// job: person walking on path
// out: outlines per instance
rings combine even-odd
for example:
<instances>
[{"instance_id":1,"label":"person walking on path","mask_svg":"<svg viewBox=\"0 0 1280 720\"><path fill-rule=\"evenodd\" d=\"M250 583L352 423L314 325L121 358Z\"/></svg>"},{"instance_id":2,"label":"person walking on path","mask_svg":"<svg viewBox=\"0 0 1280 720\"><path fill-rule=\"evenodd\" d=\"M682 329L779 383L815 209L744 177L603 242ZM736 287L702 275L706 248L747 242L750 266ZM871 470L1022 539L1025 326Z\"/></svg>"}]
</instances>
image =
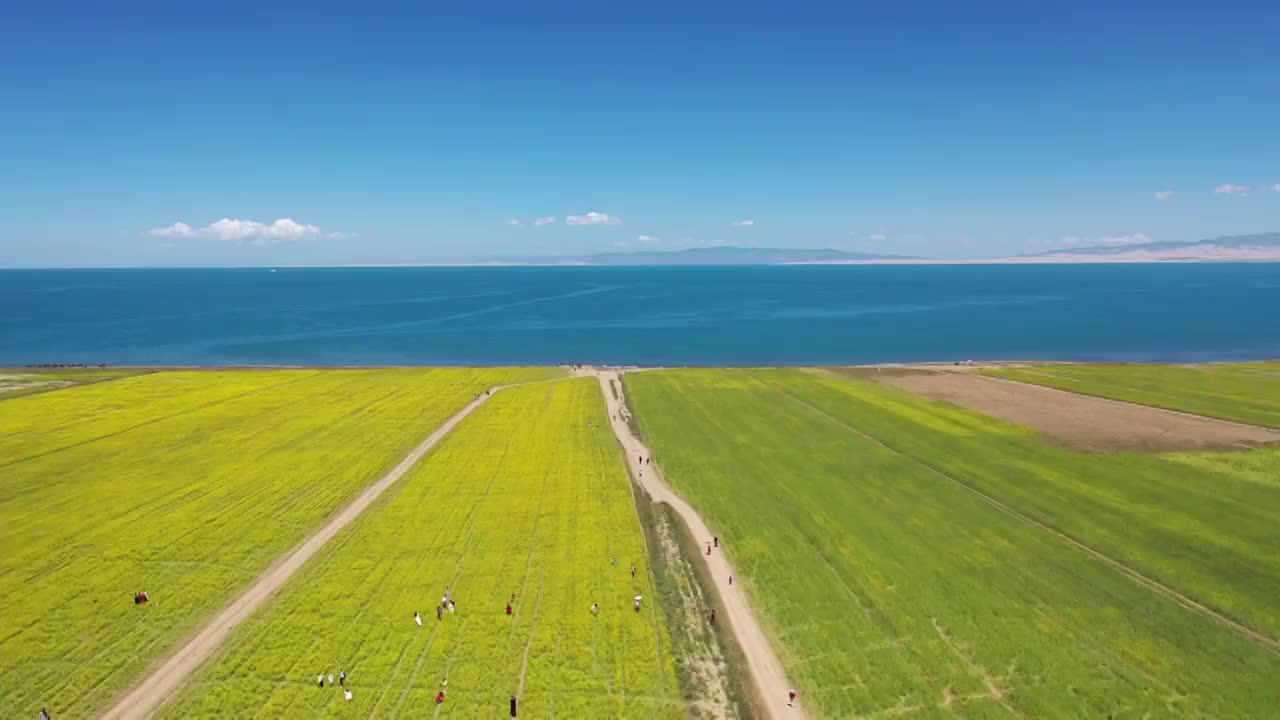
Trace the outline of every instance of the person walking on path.
<instances>
[{"instance_id":1,"label":"person walking on path","mask_svg":"<svg viewBox=\"0 0 1280 720\"><path fill-rule=\"evenodd\" d=\"M513 608L510 602L505 606L505 611L506 615L511 616L513 613Z\"/></svg>"},{"instance_id":2,"label":"person walking on path","mask_svg":"<svg viewBox=\"0 0 1280 720\"><path fill-rule=\"evenodd\" d=\"M710 625L714 626L716 621L716 611L713 607L710 612Z\"/></svg>"},{"instance_id":3,"label":"person walking on path","mask_svg":"<svg viewBox=\"0 0 1280 720\"><path fill-rule=\"evenodd\" d=\"M339 684L344 686L347 675L344 670L340 670L339 676Z\"/></svg>"},{"instance_id":4,"label":"person walking on path","mask_svg":"<svg viewBox=\"0 0 1280 720\"><path fill-rule=\"evenodd\" d=\"M715 547L717 548L719 547L718 536L714 537L713 538L713 542Z\"/></svg>"},{"instance_id":5,"label":"person walking on path","mask_svg":"<svg viewBox=\"0 0 1280 720\"><path fill-rule=\"evenodd\" d=\"M632 565L630 571L632 577L635 578L637 570L635 565Z\"/></svg>"},{"instance_id":6,"label":"person walking on path","mask_svg":"<svg viewBox=\"0 0 1280 720\"><path fill-rule=\"evenodd\" d=\"M323 688L324 686L324 678L323 674L319 674L317 678L318 687Z\"/></svg>"},{"instance_id":7,"label":"person walking on path","mask_svg":"<svg viewBox=\"0 0 1280 720\"><path fill-rule=\"evenodd\" d=\"M711 543L707 543L706 556L710 556L712 552L712 545Z\"/></svg>"},{"instance_id":8,"label":"person walking on path","mask_svg":"<svg viewBox=\"0 0 1280 720\"><path fill-rule=\"evenodd\" d=\"M513 718L517 717L517 698L513 695L510 699L510 716Z\"/></svg>"},{"instance_id":9,"label":"person walking on path","mask_svg":"<svg viewBox=\"0 0 1280 720\"><path fill-rule=\"evenodd\" d=\"M789 697L788 706L793 708L797 695L797 693L795 689L789 689Z\"/></svg>"},{"instance_id":10,"label":"person walking on path","mask_svg":"<svg viewBox=\"0 0 1280 720\"><path fill-rule=\"evenodd\" d=\"M728 583L731 587L733 584L733 576L731 575L729 575L728 579Z\"/></svg>"},{"instance_id":11,"label":"person walking on path","mask_svg":"<svg viewBox=\"0 0 1280 720\"><path fill-rule=\"evenodd\" d=\"M437 614L438 620L442 620L444 612L444 605L437 605Z\"/></svg>"},{"instance_id":12,"label":"person walking on path","mask_svg":"<svg viewBox=\"0 0 1280 720\"><path fill-rule=\"evenodd\" d=\"M435 701L437 705L443 704L445 700L445 694L443 689L440 690L435 698Z\"/></svg>"}]
</instances>

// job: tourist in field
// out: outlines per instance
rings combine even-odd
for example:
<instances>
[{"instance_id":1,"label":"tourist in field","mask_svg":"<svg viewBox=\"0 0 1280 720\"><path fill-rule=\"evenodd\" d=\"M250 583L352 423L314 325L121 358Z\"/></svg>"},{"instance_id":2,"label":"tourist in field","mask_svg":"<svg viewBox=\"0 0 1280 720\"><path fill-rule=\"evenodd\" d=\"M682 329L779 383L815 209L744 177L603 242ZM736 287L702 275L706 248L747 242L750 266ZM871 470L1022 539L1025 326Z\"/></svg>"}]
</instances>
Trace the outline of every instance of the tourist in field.
<instances>
[{"instance_id":1,"label":"tourist in field","mask_svg":"<svg viewBox=\"0 0 1280 720\"><path fill-rule=\"evenodd\" d=\"M419 613L416 610L414 614L414 619L417 625L420 626L422 625L422 620Z\"/></svg>"},{"instance_id":2,"label":"tourist in field","mask_svg":"<svg viewBox=\"0 0 1280 720\"><path fill-rule=\"evenodd\" d=\"M456 611L456 603L451 599L448 604L448 610L452 613Z\"/></svg>"},{"instance_id":3,"label":"tourist in field","mask_svg":"<svg viewBox=\"0 0 1280 720\"><path fill-rule=\"evenodd\" d=\"M517 698L513 695L510 699L510 716L513 718L517 717Z\"/></svg>"},{"instance_id":4,"label":"tourist in field","mask_svg":"<svg viewBox=\"0 0 1280 720\"><path fill-rule=\"evenodd\" d=\"M636 576L637 570L636 566L632 565L630 569L630 573L633 578Z\"/></svg>"},{"instance_id":5,"label":"tourist in field","mask_svg":"<svg viewBox=\"0 0 1280 720\"><path fill-rule=\"evenodd\" d=\"M505 606L505 611L506 615L511 616L513 613L513 608L510 602Z\"/></svg>"},{"instance_id":6,"label":"tourist in field","mask_svg":"<svg viewBox=\"0 0 1280 720\"><path fill-rule=\"evenodd\" d=\"M438 693L435 699L436 704L442 704L445 699L445 694L443 689L438 692Z\"/></svg>"},{"instance_id":7,"label":"tourist in field","mask_svg":"<svg viewBox=\"0 0 1280 720\"><path fill-rule=\"evenodd\" d=\"M716 611L713 607L710 612L710 625L714 626L716 621Z\"/></svg>"},{"instance_id":8,"label":"tourist in field","mask_svg":"<svg viewBox=\"0 0 1280 720\"><path fill-rule=\"evenodd\" d=\"M317 676L317 681L318 687L323 688L324 686L324 676L325 675L321 674Z\"/></svg>"},{"instance_id":9,"label":"tourist in field","mask_svg":"<svg viewBox=\"0 0 1280 720\"><path fill-rule=\"evenodd\" d=\"M634 597L634 607L636 612L639 612L641 610L642 598L641 594Z\"/></svg>"},{"instance_id":10,"label":"tourist in field","mask_svg":"<svg viewBox=\"0 0 1280 720\"><path fill-rule=\"evenodd\" d=\"M353 694L351 690L344 690L344 697L346 701L351 701L353 698Z\"/></svg>"},{"instance_id":11,"label":"tourist in field","mask_svg":"<svg viewBox=\"0 0 1280 720\"><path fill-rule=\"evenodd\" d=\"M789 692L789 700L788 705L793 707L797 696L797 692L792 688Z\"/></svg>"},{"instance_id":12,"label":"tourist in field","mask_svg":"<svg viewBox=\"0 0 1280 720\"><path fill-rule=\"evenodd\" d=\"M334 684L335 677L331 674L329 674L327 679L330 686Z\"/></svg>"},{"instance_id":13,"label":"tourist in field","mask_svg":"<svg viewBox=\"0 0 1280 720\"><path fill-rule=\"evenodd\" d=\"M593 616L597 616L598 614L598 605L597 603L593 603L590 610Z\"/></svg>"},{"instance_id":14,"label":"tourist in field","mask_svg":"<svg viewBox=\"0 0 1280 720\"><path fill-rule=\"evenodd\" d=\"M52 720L51 716L46 709L42 708L39 714L39 720ZM514 716L514 697L513 699L512 711Z\"/></svg>"},{"instance_id":15,"label":"tourist in field","mask_svg":"<svg viewBox=\"0 0 1280 720\"><path fill-rule=\"evenodd\" d=\"M444 605L437 605L437 614L438 620L442 620L444 612Z\"/></svg>"},{"instance_id":16,"label":"tourist in field","mask_svg":"<svg viewBox=\"0 0 1280 720\"><path fill-rule=\"evenodd\" d=\"M344 686L347 675L344 670L340 670L339 676L339 684Z\"/></svg>"}]
</instances>

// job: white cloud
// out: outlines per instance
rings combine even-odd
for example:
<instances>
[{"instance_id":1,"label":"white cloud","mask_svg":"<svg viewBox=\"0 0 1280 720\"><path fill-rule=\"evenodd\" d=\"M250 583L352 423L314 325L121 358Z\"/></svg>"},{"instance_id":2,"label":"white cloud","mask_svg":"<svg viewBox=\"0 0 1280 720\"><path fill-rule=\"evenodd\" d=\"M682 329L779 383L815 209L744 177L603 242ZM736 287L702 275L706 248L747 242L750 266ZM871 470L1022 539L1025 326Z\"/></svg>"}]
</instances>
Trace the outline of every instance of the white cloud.
<instances>
[{"instance_id":1,"label":"white cloud","mask_svg":"<svg viewBox=\"0 0 1280 720\"><path fill-rule=\"evenodd\" d=\"M321 235L321 229L316 226L297 222L290 218L279 218L269 224L250 220L233 219L225 217L202 228L195 228L183 222L177 222L167 227L148 230L147 235L166 237L200 237L244 244L270 244L285 243ZM329 233L327 237L336 238L349 237L342 233Z\"/></svg>"},{"instance_id":2,"label":"white cloud","mask_svg":"<svg viewBox=\"0 0 1280 720\"><path fill-rule=\"evenodd\" d=\"M733 227L749 227L754 225L755 223L754 219L745 219L743 220L733 221L729 224Z\"/></svg>"},{"instance_id":3,"label":"white cloud","mask_svg":"<svg viewBox=\"0 0 1280 720\"><path fill-rule=\"evenodd\" d=\"M606 213L592 212L588 212L582 215L571 215L566 217L565 221L567 225L576 226L601 225L620 225L624 223L621 218L615 216L611 216Z\"/></svg>"},{"instance_id":4,"label":"white cloud","mask_svg":"<svg viewBox=\"0 0 1280 720\"><path fill-rule=\"evenodd\" d=\"M1247 195L1251 189L1247 186L1228 184L1222 184L1213 188L1213 192L1218 194L1235 195Z\"/></svg>"},{"instance_id":5,"label":"white cloud","mask_svg":"<svg viewBox=\"0 0 1280 720\"><path fill-rule=\"evenodd\" d=\"M507 225L515 227L522 227L523 223L517 219L509 219L505 221Z\"/></svg>"},{"instance_id":6,"label":"white cloud","mask_svg":"<svg viewBox=\"0 0 1280 720\"><path fill-rule=\"evenodd\" d=\"M545 217L540 217L535 219L533 223L536 226L542 226L550 224L554 224L557 220L557 218L553 216L547 216Z\"/></svg>"},{"instance_id":7,"label":"white cloud","mask_svg":"<svg viewBox=\"0 0 1280 720\"><path fill-rule=\"evenodd\" d=\"M663 245L663 241L657 237L645 235L639 235L631 239L618 240L614 243L614 247L622 249L627 249L637 247L653 247Z\"/></svg>"},{"instance_id":8,"label":"white cloud","mask_svg":"<svg viewBox=\"0 0 1280 720\"><path fill-rule=\"evenodd\" d=\"M163 237L179 237L191 235L193 231L190 225L180 222L176 222L171 225L163 228L156 228L147 231L147 235Z\"/></svg>"},{"instance_id":9,"label":"white cloud","mask_svg":"<svg viewBox=\"0 0 1280 720\"><path fill-rule=\"evenodd\" d=\"M289 218L278 219L269 225L259 222L228 218L224 218L209 225L207 229L213 236L221 240L241 242L265 241L274 242L294 240L320 234L320 229L313 225L301 224Z\"/></svg>"},{"instance_id":10,"label":"white cloud","mask_svg":"<svg viewBox=\"0 0 1280 720\"><path fill-rule=\"evenodd\" d=\"M1174 196L1175 192L1171 190L1164 190L1162 191L1158 191L1154 193L1154 197L1158 200L1166 200Z\"/></svg>"},{"instance_id":11,"label":"white cloud","mask_svg":"<svg viewBox=\"0 0 1280 720\"><path fill-rule=\"evenodd\" d=\"M1274 192L1280 192L1280 183L1276 183L1276 184L1271 185L1269 189Z\"/></svg>"},{"instance_id":12,"label":"white cloud","mask_svg":"<svg viewBox=\"0 0 1280 720\"><path fill-rule=\"evenodd\" d=\"M867 236L866 239L872 241L880 242L888 239L888 236L882 233L876 233Z\"/></svg>"}]
</instances>

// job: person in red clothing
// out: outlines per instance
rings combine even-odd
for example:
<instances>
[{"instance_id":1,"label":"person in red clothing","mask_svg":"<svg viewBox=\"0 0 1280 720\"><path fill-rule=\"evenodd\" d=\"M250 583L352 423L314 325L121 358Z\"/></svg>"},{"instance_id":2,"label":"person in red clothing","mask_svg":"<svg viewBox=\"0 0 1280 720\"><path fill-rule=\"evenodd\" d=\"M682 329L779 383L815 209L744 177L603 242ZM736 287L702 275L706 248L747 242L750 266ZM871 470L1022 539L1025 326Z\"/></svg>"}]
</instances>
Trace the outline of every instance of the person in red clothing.
<instances>
[{"instance_id":1,"label":"person in red clothing","mask_svg":"<svg viewBox=\"0 0 1280 720\"><path fill-rule=\"evenodd\" d=\"M445 699L445 695L444 690L440 690L437 695L435 699L436 704L442 704Z\"/></svg>"},{"instance_id":2,"label":"person in red clothing","mask_svg":"<svg viewBox=\"0 0 1280 720\"><path fill-rule=\"evenodd\" d=\"M789 692L789 699L788 706L794 706L794 703L797 696L797 692L792 688Z\"/></svg>"},{"instance_id":3,"label":"person in red clothing","mask_svg":"<svg viewBox=\"0 0 1280 720\"><path fill-rule=\"evenodd\" d=\"M513 606L509 603L508 603L505 608L505 612L508 616L512 615L513 611Z\"/></svg>"}]
</instances>

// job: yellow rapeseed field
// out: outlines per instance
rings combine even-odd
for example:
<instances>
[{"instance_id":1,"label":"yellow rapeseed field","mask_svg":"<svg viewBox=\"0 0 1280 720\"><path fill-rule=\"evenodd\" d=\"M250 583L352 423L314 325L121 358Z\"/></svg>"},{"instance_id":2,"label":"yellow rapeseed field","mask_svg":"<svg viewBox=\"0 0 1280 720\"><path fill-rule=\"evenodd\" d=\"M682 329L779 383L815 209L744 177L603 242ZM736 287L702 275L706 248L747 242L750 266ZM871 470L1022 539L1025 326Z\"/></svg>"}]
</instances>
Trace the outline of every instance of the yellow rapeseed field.
<instances>
[{"instance_id":1,"label":"yellow rapeseed field","mask_svg":"<svg viewBox=\"0 0 1280 720\"><path fill-rule=\"evenodd\" d=\"M33 717L42 705L61 716L83 716L105 704L187 632L356 493L386 471L436 427L485 389L499 383L557 376L557 370L389 369L163 372L0 401L0 598L5 608L0 627L0 717ZM133 594L145 588L152 601L135 607Z\"/></svg>"},{"instance_id":2,"label":"yellow rapeseed field","mask_svg":"<svg viewBox=\"0 0 1280 720\"><path fill-rule=\"evenodd\" d=\"M617 443L612 436L596 380L580 379L514 388L498 394L462 424L380 501L299 572L272 605L234 633L223 654L198 674L165 715L169 717L281 718L348 717L507 717L509 697L518 695L521 718L685 718L667 626L655 595L643 539ZM447 586L457 610L436 614ZM328 687L328 675L348 674L344 687ZM645 598L639 613L633 607L635 594ZM434 697L443 688L446 700L437 707ZM514 593L511 616L504 611Z\"/></svg>"}]
</instances>

